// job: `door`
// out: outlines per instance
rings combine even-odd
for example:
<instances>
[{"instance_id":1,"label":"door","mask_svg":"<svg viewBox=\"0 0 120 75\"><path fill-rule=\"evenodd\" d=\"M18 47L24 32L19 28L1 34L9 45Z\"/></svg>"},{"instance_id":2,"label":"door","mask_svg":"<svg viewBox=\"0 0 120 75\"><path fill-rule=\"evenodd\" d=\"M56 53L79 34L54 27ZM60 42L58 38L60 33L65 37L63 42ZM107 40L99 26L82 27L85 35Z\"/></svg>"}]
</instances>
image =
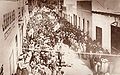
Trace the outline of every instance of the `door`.
<instances>
[{"instance_id":1,"label":"door","mask_svg":"<svg viewBox=\"0 0 120 75\"><path fill-rule=\"evenodd\" d=\"M98 27L96 27L96 41L100 43L101 46L102 44L102 28Z\"/></svg>"},{"instance_id":2,"label":"door","mask_svg":"<svg viewBox=\"0 0 120 75\"><path fill-rule=\"evenodd\" d=\"M111 24L111 40L112 52L118 52L116 53L120 52L119 49L120 51L120 27L112 26Z\"/></svg>"}]
</instances>

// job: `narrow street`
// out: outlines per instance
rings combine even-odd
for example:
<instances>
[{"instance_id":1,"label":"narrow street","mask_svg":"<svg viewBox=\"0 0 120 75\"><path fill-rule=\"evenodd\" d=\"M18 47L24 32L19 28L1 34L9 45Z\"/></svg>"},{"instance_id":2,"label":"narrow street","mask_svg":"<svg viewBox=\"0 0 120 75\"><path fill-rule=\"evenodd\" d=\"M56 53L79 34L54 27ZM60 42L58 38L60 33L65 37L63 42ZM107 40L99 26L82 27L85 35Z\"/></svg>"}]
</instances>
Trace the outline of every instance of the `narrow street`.
<instances>
[{"instance_id":1,"label":"narrow street","mask_svg":"<svg viewBox=\"0 0 120 75\"><path fill-rule=\"evenodd\" d=\"M63 67L62 69L65 73L65 75L93 75L92 71L88 68L87 63L83 62L83 61L82 57L81 60L78 55L72 50L68 47L69 46L62 43L62 48L61 46L62 53L64 53L63 57L63 61L65 61L65 63L71 65L71 67Z\"/></svg>"},{"instance_id":2,"label":"narrow street","mask_svg":"<svg viewBox=\"0 0 120 75\"><path fill-rule=\"evenodd\" d=\"M120 75L120 19L120 0L0 0L0 29L0 57L0 75Z\"/></svg>"},{"instance_id":3,"label":"narrow street","mask_svg":"<svg viewBox=\"0 0 120 75\"><path fill-rule=\"evenodd\" d=\"M61 32L57 33L55 32L57 31L61 28L61 24L57 21L59 20L58 17L54 16L56 15L55 13L51 13L49 8L48 11L45 7L41 9L37 9L36 15L31 17L30 21L29 22L29 29L27 29L28 31L28 36L32 38L30 38L32 40L33 39L32 43L29 45L27 46L31 46L28 50L30 50L32 53L33 55L33 52L37 52L37 56L38 55L39 55L38 53L41 52L42 46L44 47L43 52L47 50L48 56L51 51L50 50L52 47L53 60L54 61L50 64L56 64L55 62L58 61L58 64L58 66L56 65L53 75L56 75L58 70L56 70L60 67L61 67L60 71L64 73L64 75L93 75L92 71L88 68L87 63L84 63L78 54L76 54L72 48L73 47L69 47L69 45L63 43L63 40L65 39L61 39L60 36ZM47 71L52 69L47 68L43 63L44 67L48 70L45 70L46 74L51 75L52 71ZM39 71L35 72L31 71L31 73L29 69L29 73L32 75L33 73L33 75L37 73ZM56 52L61 52L59 53L63 55L60 56L62 58L60 59L59 59L59 55L56 54ZM53 41L57 39L51 38L55 36L56 35L58 36L54 38L57 38L58 39L57 42L55 42ZM34 43L38 44L36 46L32 46L33 43ZM26 51L27 49L26 45L25 44L24 47ZM34 42L34 40L39 41L37 42L42 42L40 43ZM28 40L26 38L26 42L29 42L29 38ZM27 62L29 62L32 60L30 59L28 60L31 60ZM48 61L48 59L44 59L47 61ZM47 11L49 14L46 14ZM41 17L42 18L37 18L37 17ZM40 60L38 59L38 61L42 61ZM58 73L58 75L62 75L60 74ZM64 35L61 36L64 37ZM35 63L34 60L33 63ZM46 62L47 63L49 64L50 63ZM43 33L38 33L41 32ZM36 55L35 58L37 57ZM59 62L60 61L61 59L61 62ZM39 25L40 23L40 27ZM51 58L52 58L51 56L50 58ZM54 58L55 56L55 60ZM50 59L51 61L52 59ZM31 27L33 28L30 28ZM53 34L54 33L56 34ZM39 34L41 35L38 35ZM36 38L33 38L34 37ZM50 42L52 43L49 43ZM42 63L41 64L42 66Z\"/></svg>"}]
</instances>

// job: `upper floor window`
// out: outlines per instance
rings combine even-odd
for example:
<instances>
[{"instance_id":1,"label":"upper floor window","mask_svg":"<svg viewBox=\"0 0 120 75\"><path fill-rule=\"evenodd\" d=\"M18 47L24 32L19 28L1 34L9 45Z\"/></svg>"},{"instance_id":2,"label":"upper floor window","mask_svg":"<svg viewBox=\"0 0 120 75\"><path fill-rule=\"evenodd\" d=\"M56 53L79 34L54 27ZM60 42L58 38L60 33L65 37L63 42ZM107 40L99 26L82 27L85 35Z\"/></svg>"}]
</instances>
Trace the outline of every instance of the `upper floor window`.
<instances>
[{"instance_id":1,"label":"upper floor window","mask_svg":"<svg viewBox=\"0 0 120 75\"><path fill-rule=\"evenodd\" d=\"M12 11L7 13L3 15L3 26L2 24L3 32L6 28L7 30L7 28L15 19L15 10Z\"/></svg>"}]
</instances>

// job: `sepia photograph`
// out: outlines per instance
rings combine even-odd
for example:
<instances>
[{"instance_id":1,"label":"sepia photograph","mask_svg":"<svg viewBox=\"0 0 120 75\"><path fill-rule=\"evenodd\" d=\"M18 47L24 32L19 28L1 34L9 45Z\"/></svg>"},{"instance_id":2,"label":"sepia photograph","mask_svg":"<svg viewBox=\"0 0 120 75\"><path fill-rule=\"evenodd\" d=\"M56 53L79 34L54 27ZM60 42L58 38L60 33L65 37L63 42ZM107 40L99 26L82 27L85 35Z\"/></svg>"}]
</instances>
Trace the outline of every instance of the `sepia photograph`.
<instances>
[{"instance_id":1,"label":"sepia photograph","mask_svg":"<svg viewBox=\"0 0 120 75\"><path fill-rule=\"evenodd\" d=\"M0 75L120 75L120 0L0 0Z\"/></svg>"}]
</instances>

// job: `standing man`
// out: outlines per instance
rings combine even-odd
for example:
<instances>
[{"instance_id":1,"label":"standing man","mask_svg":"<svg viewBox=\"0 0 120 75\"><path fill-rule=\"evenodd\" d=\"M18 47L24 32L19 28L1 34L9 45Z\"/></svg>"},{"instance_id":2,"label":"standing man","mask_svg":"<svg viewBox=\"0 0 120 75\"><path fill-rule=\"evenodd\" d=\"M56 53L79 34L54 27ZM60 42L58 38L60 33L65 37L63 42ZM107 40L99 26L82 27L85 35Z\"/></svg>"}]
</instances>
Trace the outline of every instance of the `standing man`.
<instances>
[{"instance_id":1,"label":"standing man","mask_svg":"<svg viewBox=\"0 0 120 75\"><path fill-rule=\"evenodd\" d=\"M3 72L3 63L0 70L0 75L1 75L5 74Z\"/></svg>"}]
</instances>

